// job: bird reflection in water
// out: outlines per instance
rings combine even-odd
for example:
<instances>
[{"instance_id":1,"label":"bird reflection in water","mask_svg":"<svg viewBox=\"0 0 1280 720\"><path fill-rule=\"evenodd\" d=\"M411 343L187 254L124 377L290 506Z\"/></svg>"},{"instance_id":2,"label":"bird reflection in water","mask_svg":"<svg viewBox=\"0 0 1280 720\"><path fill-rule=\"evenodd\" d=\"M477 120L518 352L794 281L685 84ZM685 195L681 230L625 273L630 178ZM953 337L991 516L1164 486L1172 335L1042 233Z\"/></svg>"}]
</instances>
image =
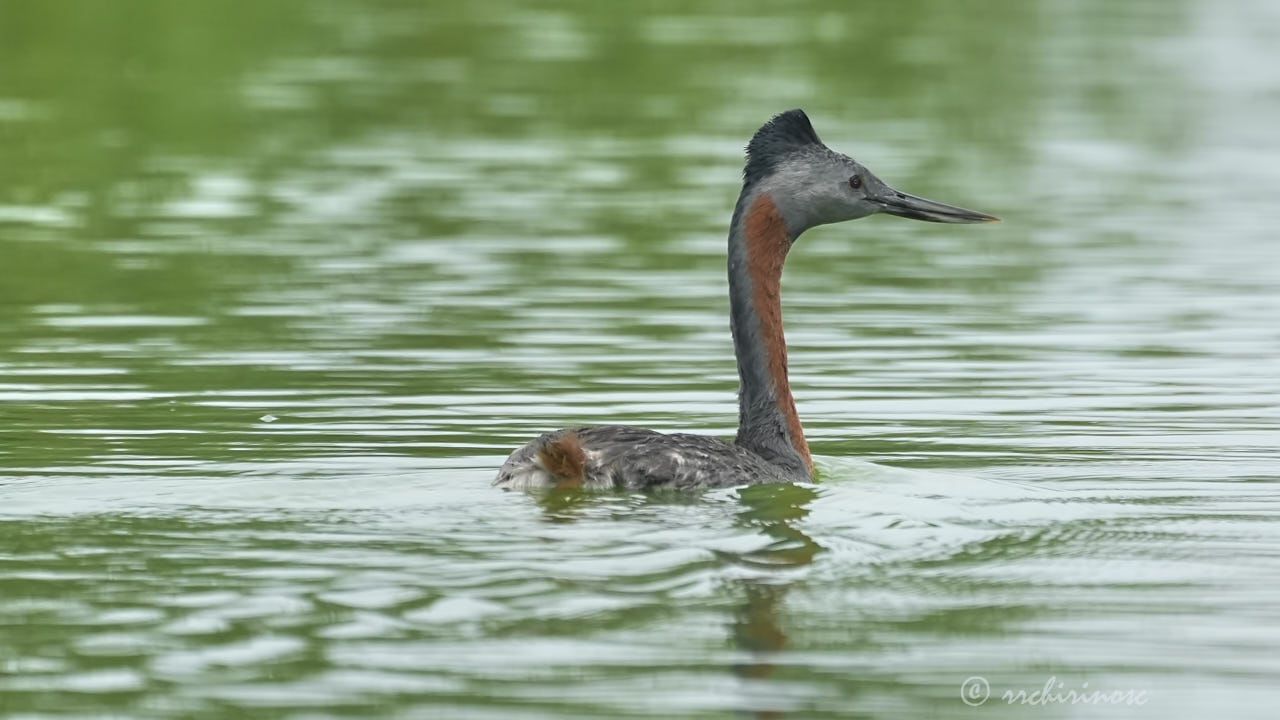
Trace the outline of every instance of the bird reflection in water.
<instances>
[{"instance_id":1,"label":"bird reflection in water","mask_svg":"<svg viewBox=\"0 0 1280 720\"><path fill-rule=\"evenodd\" d=\"M741 653L742 659L732 665L731 672L746 683L749 696L743 700L754 718L782 718L786 714L777 708L776 695L768 693L768 681L776 673L775 657L786 650L790 641L784 628L785 599L793 581L825 549L797 526L809 516L809 506L820 494L812 485L777 483L747 486L736 492L739 505L733 524L759 533L772 540L762 548L740 553L716 551L716 555L730 575L724 586L733 599L727 642ZM636 495L608 494L569 488L533 493L546 521L559 524L579 521L589 514L619 512L619 517L634 517L635 504L699 503L699 494L678 493Z\"/></svg>"},{"instance_id":2,"label":"bird reflection in water","mask_svg":"<svg viewBox=\"0 0 1280 720\"><path fill-rule=\"evenodd\" d=\"M726 557L755 571L751 577L734 581L734 592L742 596L729 627L732 644L750 659L733 666L734 675L753 683L770 679L776 671L774 656L786 649L789 639L783 627L784 601L797 570L809 565L823 548L795 525L809 515L808 505L819 495L813 487L791 484L772 484L744 487L738 495L743 508L738 514L736 525L756 529L775 540L763 549ZM782 718L785 712L758 706L772 704L768 696L751 698L752 716L759 718Z\"/></svg>"}]
</instances>

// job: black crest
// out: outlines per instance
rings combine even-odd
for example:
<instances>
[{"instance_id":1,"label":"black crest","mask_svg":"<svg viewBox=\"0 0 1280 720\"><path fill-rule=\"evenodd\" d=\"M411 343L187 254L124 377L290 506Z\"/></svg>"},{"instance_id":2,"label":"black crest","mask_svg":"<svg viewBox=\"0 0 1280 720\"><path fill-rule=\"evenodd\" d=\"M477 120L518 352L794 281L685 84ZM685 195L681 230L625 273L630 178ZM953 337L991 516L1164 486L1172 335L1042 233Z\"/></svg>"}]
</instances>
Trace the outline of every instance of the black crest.
<instances>
[{"instance_id":1,"label":"black crest","mask_svg":"<svg viewBox=\"0 0 1280 720\"><path fill-rule=\"evenodd\" d=\"M792 109L776 115L759 129L754 135L746 148L747 160L744 172L744 181L749 184L771 173L784 158L797 150L812 146L823 146L821 141L814 130L809 119L802 109Z\"/></svg>"}]
</instances>

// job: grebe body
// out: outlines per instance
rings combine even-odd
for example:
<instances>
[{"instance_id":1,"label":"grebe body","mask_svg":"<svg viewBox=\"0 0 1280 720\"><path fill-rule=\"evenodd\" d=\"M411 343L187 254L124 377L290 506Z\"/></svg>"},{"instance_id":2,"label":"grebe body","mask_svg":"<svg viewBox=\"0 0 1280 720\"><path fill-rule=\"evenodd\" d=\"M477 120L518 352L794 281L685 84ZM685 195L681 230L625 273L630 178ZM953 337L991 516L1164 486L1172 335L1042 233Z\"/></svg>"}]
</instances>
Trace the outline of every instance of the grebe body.
<instances>
[{"instance_id":1,"label":"grebe body","mask_svg":"<svg viewBox=\"0 0 1280 720\"><path fill-rule=\"evenodd\" d=\"M493 484L511 489L558 487L648 489L664 487L694 489L774 482L806 481L813 479L813 463L789 384L780 295L781 277L786 256L800 235L811 227L883 213L932 222L969 223L996 221L993 216L895 191L857 162L824 146L803 110L791 110L775 116L756 132L748 145L743 185L730 225L728 252L731 327L740 380L738 433L732 443L713 437L685 434L666 434L627 426L602 426L560 430L542 435L514 452L503 466Z\"/></svg>"}]
</instances>

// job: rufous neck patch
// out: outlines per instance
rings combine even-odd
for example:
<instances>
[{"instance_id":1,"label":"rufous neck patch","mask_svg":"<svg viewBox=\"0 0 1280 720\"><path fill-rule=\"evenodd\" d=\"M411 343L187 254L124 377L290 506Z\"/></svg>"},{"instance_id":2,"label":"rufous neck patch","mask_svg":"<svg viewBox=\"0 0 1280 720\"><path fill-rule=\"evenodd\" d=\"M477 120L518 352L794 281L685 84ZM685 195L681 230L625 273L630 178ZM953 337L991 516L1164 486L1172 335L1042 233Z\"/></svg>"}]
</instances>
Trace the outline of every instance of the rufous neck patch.
<instances>
[{"instance_id":1,"label":"rufous neck patch","mask_svg":"<svg viewBox=\"0 0 1280 720\"><path fill-rule=\"evenodd\" d=\"M760 337L774 388L777 405L786 422L790 442L812 471L813 463L789 384L787 351L782 322L780 288L782 272L791 241L784 219L771 197L766 193L761 193L749 209L744 226L748 259L748 267L753 289L752 302L760 323Z\"/></svg>"}]
</instances>

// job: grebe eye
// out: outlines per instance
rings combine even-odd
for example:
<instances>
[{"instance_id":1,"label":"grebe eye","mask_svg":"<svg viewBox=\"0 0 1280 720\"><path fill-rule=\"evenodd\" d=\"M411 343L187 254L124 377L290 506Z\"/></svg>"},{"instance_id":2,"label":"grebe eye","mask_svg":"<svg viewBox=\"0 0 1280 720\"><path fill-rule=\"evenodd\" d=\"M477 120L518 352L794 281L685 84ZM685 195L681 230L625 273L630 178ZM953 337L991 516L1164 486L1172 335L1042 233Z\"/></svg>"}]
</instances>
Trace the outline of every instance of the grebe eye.
<instances>
[{"instance_id":1,"label":"grebe eye","mask_svg":"<svg viewBox=\"0 0 1280 720\"><path fill-rule=\"evenodd\" d=\"M859 175L855 174L849 178L849 186L854 189L859 189L862 185L862 179Z\"/></svg>"}]
</instances>

